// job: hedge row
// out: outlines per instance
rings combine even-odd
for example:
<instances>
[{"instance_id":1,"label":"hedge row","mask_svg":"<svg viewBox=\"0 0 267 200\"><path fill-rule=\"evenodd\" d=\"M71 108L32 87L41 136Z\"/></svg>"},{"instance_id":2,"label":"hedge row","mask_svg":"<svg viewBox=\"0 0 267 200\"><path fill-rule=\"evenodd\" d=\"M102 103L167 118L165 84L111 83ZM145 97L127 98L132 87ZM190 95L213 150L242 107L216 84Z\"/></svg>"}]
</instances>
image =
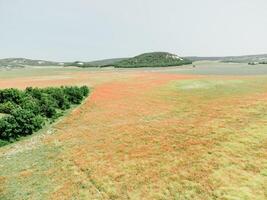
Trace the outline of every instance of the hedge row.
<instances>
[{"instance_id":1,"label":"hedge row","mask_svg":"<svg viewBox=\"0 0 267 200\"><path fill-rule=\"evenodd\" d=\"M0 145L18 139L19 137L29 135L38 130L42 128L45 123L54 121L57 117L61 116L63 111L70 108L71 105L76 104L80 104L85 97L89 95L89 88L86 86L79 87L75 86L68 87L68 86L55 88L53 87L45 88L36 88L28 87L24 91L12 88L0 90L0 113L5 114L4 117L0 118Z\"/></svg>"}]
</instances>

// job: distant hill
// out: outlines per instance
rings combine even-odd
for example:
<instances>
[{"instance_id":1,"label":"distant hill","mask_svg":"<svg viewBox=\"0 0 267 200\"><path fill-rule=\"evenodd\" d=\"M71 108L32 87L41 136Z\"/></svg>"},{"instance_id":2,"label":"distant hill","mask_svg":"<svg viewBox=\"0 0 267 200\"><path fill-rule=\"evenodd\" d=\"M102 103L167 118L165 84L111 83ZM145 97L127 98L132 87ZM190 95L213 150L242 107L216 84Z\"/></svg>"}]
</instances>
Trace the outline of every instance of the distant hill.
<instances>
[{"instance_id":1,"label":"distant hill","mask_svg":"<svg viewBox=\"0 0 267 200\"><path fill-rule=\"evenodd\" d=\"M0 59L0 67L12 68L17 67L34 66L59 66L64 64L62 63L49 61L39 60L34 60L22 58L7 58L5 59Z\"/></svg>"},{"instance_id":2,"label":"distant hill","mask_svg":"<svg viewBox=\"0 0 267 200\"><path fill-rule=\"evenodd\" d=\"M217 57L185 57L193 61L197 61L206 60L215 61L217 60L222 62L226 62L243 63L256 63L267 62L267 54L261 54L257 55L253 55L235 56Z\"/></svg>"},{"instance_id":3,"label":"distant hill","mask_svg":"<svg viewBox=\"0 0 267 200\"><path fill-rule=\"evenodd\" d=\"M267 62L267 54L261 54L259 55L250 55L240 56L226 57L221 60L224 62L228 62L245 63L256 63Z\"/></svg>"},{"instance_id":4,"label":"distant hill","mask_svg":"<svg viewBox=\"0 0 267 200\"><path fill-rule=\"evenodd\" d=\"M214 61L221 60L224 58L222 57L201 57L194 56L190 57L184 57L194 62L197 61L203 61L205 60L210 61Z\"/></svg>"},{"instance_id":5,"label":"distant hill","mask_svg":"<svg viewBox=\"0 0 267 200\"><path fill-rule=\"evenodd\" d=\"M93 61L89 62L89 64L97 66L109 65L113 65L111 64L124 60L129 58L114 58L112 59L108 59Z\"/></svg>"},{"instance_id":6,"label":"distant hill","mask_svg":"<svg viewBox=\"0 0 267 200\"><path fill-rule=\"evenodd\" d=\"M108 59L86 62L82 61L68 62L58 62L41 60L37 60L22 58L10 58L0 59L0 68L11 68L33 66L66 66L89 67L104 67L111 66L119 68L126 68L149 67L154 67L177 66L191 64L192 62L205 60L227 62L239 63L260 64L267 63L267 54L251 55L238 56L216 57L199 57L195 56L189 57L180 57L176 55L170 53L164 52L154 52L150 53L146 53L130 58L118 58Z\"/></svg>"},{"instance_id":7,"label":"distant hill","mask_svg":"<svg viewBox=\"0 0 267 200\"><path fill-rule=\"evenodd\" d=\"M146 53L136 56L132 58L118 58L101 60L88 62L79 61L67 63L66 62L64 66L74 66L87 68L90 67L107 67L112 66L118 68L129 68L150 67L156 67L177 66L189 64L193 63L191 61L185 58L180 57L176 55L164 52L153 52L151 53Z\"/></svg>"},{"instance_id":8,"label":"distant hill","mask_svg":"<svg viewBox=\"0 0 267 200\"><path fill-rule=\"evenodd\" d=\"M193 63L189 60L185 58L180 57L174 54L172 54L165 52L153 52L151 53L145 53L132 58L124 59L120 61L112 63L111 65L118 68L128 68L147 67L160 67L173 66L177 66L189 64Z\"/></svg>"},{"instance_id":9,"label":"distant hill","mask_svg":"<svg viewBox=\"0 0 267 200\"><path fill-rule=\"evenodd\" d=\"M116 62L122 61L123 60L128 58L114 58L112 59L107 59L94 61L86 62L82 61L68 62L67 62L63 65L67 67L72 66L80 67L84 68L97 67L109 66Z\"/></svg>"}]
</instances>

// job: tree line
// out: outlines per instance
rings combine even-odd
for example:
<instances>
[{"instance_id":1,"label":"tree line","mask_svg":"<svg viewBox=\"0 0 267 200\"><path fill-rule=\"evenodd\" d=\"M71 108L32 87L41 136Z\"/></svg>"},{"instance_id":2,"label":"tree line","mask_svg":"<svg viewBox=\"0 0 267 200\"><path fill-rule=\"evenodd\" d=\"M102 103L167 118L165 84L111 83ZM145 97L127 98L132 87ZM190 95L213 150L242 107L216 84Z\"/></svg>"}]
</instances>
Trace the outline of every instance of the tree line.
<instances>
[{"instance_id":1,"label":"tree line","mask_svg":"<svg viewBox=\"0 0 267 200\"><path fill-rule=\"evenodd\" d=\"M60 87L37 88L29 87L24 90L20 90L13 88L6 89L0 90L0 113L3 115L0 119L0 146L4 145L10 142L16 141L20 137L29 135L36 131L40 130L47 122L53 122L57 118L63 114L64 110L69 109L72 105L79 104L83 101L84 98L88 96L89 92L89 88L86 86L79 87L77 86L62 86Z\"/></svg>"}]
</instances>

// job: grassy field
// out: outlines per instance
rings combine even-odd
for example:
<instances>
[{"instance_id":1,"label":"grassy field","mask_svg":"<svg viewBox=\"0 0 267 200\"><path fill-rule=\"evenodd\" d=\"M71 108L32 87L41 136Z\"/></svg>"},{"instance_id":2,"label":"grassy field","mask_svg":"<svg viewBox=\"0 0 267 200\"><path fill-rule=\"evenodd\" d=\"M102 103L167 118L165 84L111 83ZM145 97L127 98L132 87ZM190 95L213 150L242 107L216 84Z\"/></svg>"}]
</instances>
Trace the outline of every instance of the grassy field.
<instances>
[{"instance_id":1,"label":"grassy field","mask_svg":"<svg viewBox=\"0 0 267 200\"><path fill-rule=\"evenodd\" d=\"M15 87L61 85L81 85L85 84L94 88L92 94L84 103L54 125L17 143L0 148L0 200L23 199L135 199L200 199L238 200L248 199L267 200L267 73L261 73L266 69L253 69L255 73L249 76L245 65L209 63L199 62L196 69L180 67L151 70L147 69L108 70L88 69L57 69L49 71L41 69L19 69L0 73L0 87ZM233 76L238 72L244 76ZM221 65L228 65L223 70Z\"/></svg>"}]
</instances>

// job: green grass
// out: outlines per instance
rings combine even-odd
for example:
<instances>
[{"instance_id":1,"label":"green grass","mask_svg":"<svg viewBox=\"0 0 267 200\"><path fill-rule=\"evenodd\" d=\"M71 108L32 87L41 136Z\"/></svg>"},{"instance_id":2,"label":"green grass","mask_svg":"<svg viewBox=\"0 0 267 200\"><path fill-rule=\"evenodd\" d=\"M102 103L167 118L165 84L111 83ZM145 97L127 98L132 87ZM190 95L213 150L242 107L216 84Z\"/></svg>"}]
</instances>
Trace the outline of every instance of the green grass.
<instances>
[{"instance_id":1,"label":"green grass","mask_svg":"<svg viewBox=\"0 0 267 200\"><path fill-rule=\"evenodd\" d=\"M8 159L1 159L1 164L4 160L5 164L5 169L1 171L1 176L9 177L13 176L13 178L9 178L8 181L3 183L7 189L5 193L0 194L0 199L19 199L23 198L34 199L44 199L44 196L50 193L56 185L53 185L53 180L44 174L49 170L53 170L55 163L48 161L50 156L55 156L59 154L61 150L61 148L57 146L49 146L43 145L29 151L25 147L21 146L21 148L25 148L26 151L20 152ZM31 174L28 178L26 173ZM25 175L22 174L25 173Z\"/></svg>"},{"instance_id":2,"label":"green grass","mask_svg":"<svg viewBox=\"0 0 267 200\"><path fill-rule=\"evenodd\" d=\"M193 92L195 96L198 96L204 98L219 98L228 96L231 97L238 97L244 95L248 93L259 93L263 92L265 88L263 87L257 87L262 84L264 85L266 82L266 78L251 79L247 78L239 79L234 79L230 80L217 78L218 79L204 78L203 79L195 80L189 80L181 81L174 86L175 87L180 91L182 91L185 95L192 95Z\"/></svg>"}]
</instances>

